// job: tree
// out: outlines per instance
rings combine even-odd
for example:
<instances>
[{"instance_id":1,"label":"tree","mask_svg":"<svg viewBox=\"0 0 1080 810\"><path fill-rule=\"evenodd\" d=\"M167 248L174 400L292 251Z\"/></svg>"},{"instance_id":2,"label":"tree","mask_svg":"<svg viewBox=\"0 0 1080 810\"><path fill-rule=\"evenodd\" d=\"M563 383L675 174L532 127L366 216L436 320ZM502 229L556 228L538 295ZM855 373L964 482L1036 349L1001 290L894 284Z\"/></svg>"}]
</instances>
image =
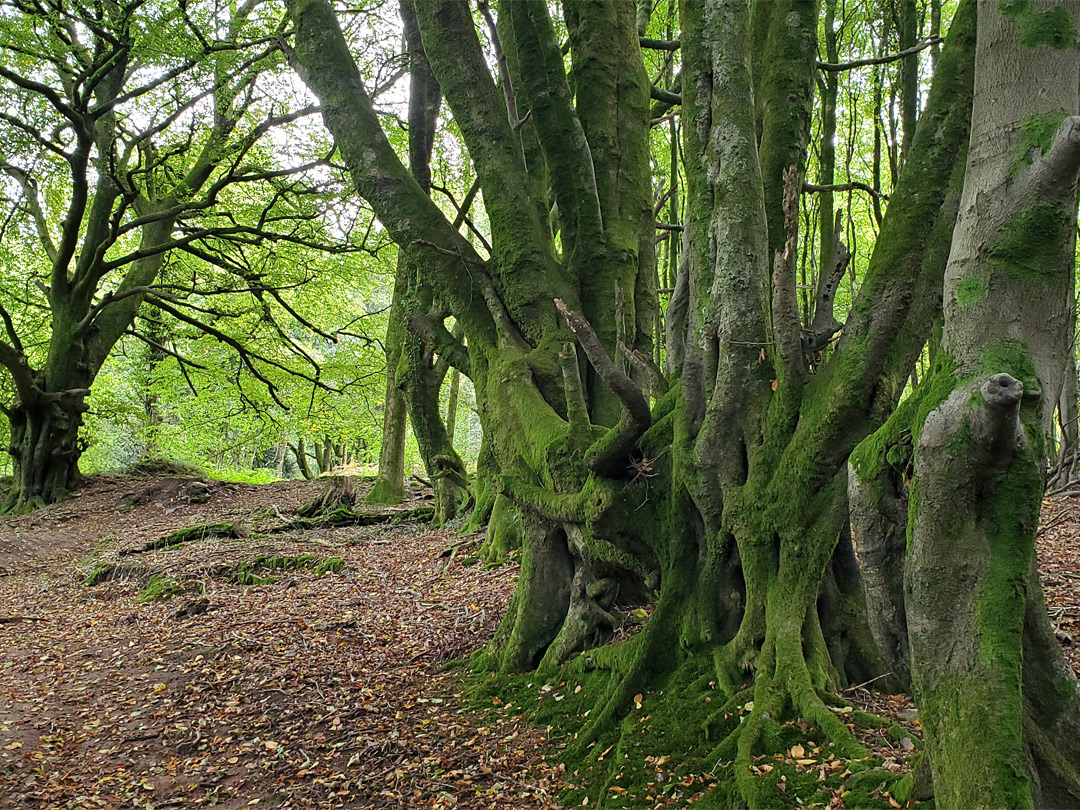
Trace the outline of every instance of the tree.
<instances>
[{"instance_id":1,"label":"tree","mask_svg":"<svg viewBox=\"0 0 1080 810\"><path fill-rule=\"evenodd\" d=\"M1054 417L1072 349L1074 267L1080 139L1080 89L1077 5L1025 1L980 6L971 137L963 193L944 286L944 334L935 370L912 397L920 409L914 416L905 407L883 431L894 448L899 443L895 428L906 419L914 449L904 595L911 667L933 770L937 804L943 807L1065 807L1080 804L1080 692L1055 640L1040 587L1034 545Z\"/></svg>"},{"instance_id":2,"label":"tree","mask_svg":"<svg viewBox=\"0 0 1080 810\"><path fill-rule=\"evenodd\" d=\"M650 722L727 769L717 802L783 807L791 803L776 783L753 776L753 757L782 749L782 721L803 717L839 756L867 754L826 702L846 680L882 673L847 527L846 462L857 445L877 430L897 405L938 313L964 176L975 77L975 2L960 3L939 57L929 98L909 145L860 288L839 333L830 297L819 298L819 318L800 320L796 281L799 211L810 125L818 24L816 4L789 0L750 5L743 0L687 0L681 4L681 109L686 180L685 244L666 320L665 375L658 371L653 337L658 310L649 158L650 94L633 3L562 2L568 64L545 3L507 2L498 7L499 84L492 78L466 2L415 0L424 47L474 163L491 229L492 255L484 260L435 207L392 152L329 5L322 0L292 0L293 62L316 95L355 185L397 242L417 263L441 306L462 324L493 473L478 476L478 502L489 485L497 492L487 540L489 554L514 535L523 537L522 571L511 606L481 663L494 671L578 678L590 685L573 704L589 710L570 753L584 760L595 741L612 741L616 769L640 756L641 725L624 716L650 687ZM624 643L611 644L615 605L654 604L644 630ZM724 692L693 735L684 713L700 711L712 681ZM935 774L950 792L946 746L930 745ZM1012 5L1030 30L1044 30L1022 2ZM1060 681L1049 700L1058 712L1069 703ZM921 512L912 505L916 536Z\"/></svg>"},{"instance_id":3,"label":"tree","mask_svg":"<svg viewBox=\"0 0 1080 810\"><path fill-rule=\"evenodd\" d=\"M45 337L28 340L24 317L0 306L6 335L0 343L0 361L13 383L15 398L1 406L10 423L14 484L2 508L15 512L60 499L78 475L79 433L93 381L115 344L131 326L170 250L184 248L194 253L211 238L290 240L290 218L279 203L290 193L285 181L298 168L268 165L260 147L268 132L313 112L276 103L263 77L281 59L268 20L253 2L236 7L223 25L211 9L168 9L140 2L93 6L48 2L14 4L0 25L5 100L0 119L8 149L0 168L20 190L13 213L25 239L35 233L39 251L24 269L49 316ZM277 192L254 222L223 221L216 209L232 184L277 183ZM161 295L158 309L173 309Z\"/></svg>"}]
</instances>

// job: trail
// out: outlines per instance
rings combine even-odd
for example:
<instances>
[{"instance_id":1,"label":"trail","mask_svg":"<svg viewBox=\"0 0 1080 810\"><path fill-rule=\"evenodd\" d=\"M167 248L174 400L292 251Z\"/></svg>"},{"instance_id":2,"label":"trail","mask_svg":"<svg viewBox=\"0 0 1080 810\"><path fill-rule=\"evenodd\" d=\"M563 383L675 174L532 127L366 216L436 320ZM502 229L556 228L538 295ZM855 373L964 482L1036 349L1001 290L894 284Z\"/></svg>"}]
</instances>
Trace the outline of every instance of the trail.
<instances>
[{"instance_id":1,"label":"trail","mask_svg":"<svg viewBox=\"0 0 1080 810\"><path fill-rule=\"evenodd\" d=\"M146 479L99 478L72 500L28 516L0 520L0 618L12 619L0 625L0 808L218 807L301 808L543 808L556 806L557 770L543 760L546 736L517 718L514 707L499 707L483 716L468 710L459 694L461 668L445 671L444 665L469 654L488 639L512 592L517 567L484 570L467 556L481 539L412 524L261 534L319 492L317 484L289 482L261 487L170 477ZM218 521L235 522L248 536L191 541L173 550L120 555L179 527ZM340 557L340 572L252 569L266 584L244 585L235 582L235 567L264 557ZM159 602L140 603L139 594L154 571L182 592ZM121 563L112 578L88 588L85 576L101 563ZM409 507L422 503L427 493L414 491ZM459 543L454 559L440 554Z\"/></svg>"}]
</instances>

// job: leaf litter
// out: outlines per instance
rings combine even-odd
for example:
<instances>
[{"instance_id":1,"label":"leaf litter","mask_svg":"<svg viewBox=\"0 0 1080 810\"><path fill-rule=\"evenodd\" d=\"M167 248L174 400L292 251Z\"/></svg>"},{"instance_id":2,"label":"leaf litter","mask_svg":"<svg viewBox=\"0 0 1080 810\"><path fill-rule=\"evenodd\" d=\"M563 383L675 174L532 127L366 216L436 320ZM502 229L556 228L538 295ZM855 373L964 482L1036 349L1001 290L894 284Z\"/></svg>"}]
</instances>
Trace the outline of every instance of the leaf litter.
<instances>
[{"instance_id":1,"label":"leaf litter","mask_svg":"<svg viewBox=\"0 0 1080 810\"><path fill-rule=\"evenodd\" d=\"M513 564L493 571L465 564L481 540L410 523L281 532L288 515L317 493L317 484L291 481L264 487L147 478L136 482L98 478L76 499L22 518L0 519L0 763L0 806L66 808L266 807L271 808L554 808L570 774L556 763L561 745L497 700L482 715L466 710L458 670L444 667L485 644L509 601L518 569ZM1080 499L1065 495L1046 500L1037 544L1049 611L1069 661L1080 671L1080 542ZM884 719L882 726L866 728L842 718L887 771L904 773L921 744L918 713L908 697L877 692L870 683L844 691L853 707ZM211 537L170 549L138 552L140 563L91 588L81 584L96 563L112 562L176 529L214 521L236 521L247 537ZM846 765L817 747L807 725L806 741L779 755L755 757L755 771L765 776L779 763L826 778ZM698 798L713 776L668 772L668 757L651 757L658 779L647 806L665 806ZM341 557L340 572L285 567L263 584L243 585L223 573L265 558ZM141 605L140 588L151 575L166 575L181 595ZM415 492L402 510L422 504L431 493ZM829 806L842 807L846 792L840 787Z\"/></svg>"},{"instance_id":2,"label":"leaf litter","mask_svg":"<svg viewBox=\"0 0 1080 810\"><path fill-rule=\"evenodd\" d=\"M211 483L210 501L190 504L175 496L188 490L163 481L96 480L76 499L21 518L0 519L0 617L30 617L0 624L0 807L51 808L458 808L544 808L556 806L558 770L545 761L546 734L509 713L473 714L460 694L460 669L445 669L488 641L515 585L516 565L491 570L461 564L461 550L480 544L481 534L466 538L413 523L264 534L264 530L317 493L319 484L290 482L260 487ZM173 548L125 555L121 574L90 587L82 584L95 565L108 564L168 532L211 519L243 521L248 537L208 537ZM263 584L241 585L221 572L256 560L300 556L341 557L340 572L285 567ZM139 593L151 575L168 577L180 594L142 604ZM439 555L452 544L462 544L452 560ZM428 495L414 492L412 507Z\"/></svg>"}]
</instances>

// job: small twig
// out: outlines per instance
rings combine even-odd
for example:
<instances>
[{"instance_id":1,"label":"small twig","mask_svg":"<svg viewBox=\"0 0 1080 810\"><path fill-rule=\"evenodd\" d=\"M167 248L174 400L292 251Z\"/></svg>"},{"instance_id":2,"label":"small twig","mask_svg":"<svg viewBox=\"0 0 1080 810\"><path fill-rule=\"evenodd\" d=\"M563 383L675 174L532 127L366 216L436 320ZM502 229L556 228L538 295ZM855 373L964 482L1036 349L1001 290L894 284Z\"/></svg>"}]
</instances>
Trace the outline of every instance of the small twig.
<instances>
[{"instance_id":1,"label":"small twig","mask_svg":"<svg viewBox=\"0 0 1080 810\"><path fill-rule=\"evenodd\" d=\"M863 688L870 684L889 676L893 674L892 670L882 674L860 684L848 688L841 691L841 694L858 690Z\"/></svg>"},{"instance_id":2,"label":"small twig","mask_svg":"<svg viewBox=\"0 0 1080 810\"><path fill-rule=\"evenodd\" d=\"M1041 537L1046 531L1059 525L1067 520L1069 516L1068 513L1062 513L1039 528L1035 537Z\"/></svg>"}]
</instances>

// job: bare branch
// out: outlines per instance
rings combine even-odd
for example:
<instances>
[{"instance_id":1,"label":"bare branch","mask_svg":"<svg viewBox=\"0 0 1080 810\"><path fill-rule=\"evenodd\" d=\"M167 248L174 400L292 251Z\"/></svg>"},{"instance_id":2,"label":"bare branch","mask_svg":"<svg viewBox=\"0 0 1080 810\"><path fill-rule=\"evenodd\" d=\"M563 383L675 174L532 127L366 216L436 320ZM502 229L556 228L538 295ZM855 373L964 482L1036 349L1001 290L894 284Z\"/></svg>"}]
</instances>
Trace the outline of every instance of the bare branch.
<instances>
[{"instance_id":1,"label":"bare branch","mask_svg":"<svg viewBox=\"0 0 1080 810\"><path fill-rule=\"evenodd\" d=\"M6 79L17 87L39 95L48 101L62 116L70 121L79 130L84 129L84 121L81 115L74 110L53 88L43 83L26 78L0 65L0 78Z\"/></svg>"},{"instance_id":2,"label":"bare branch","mask_svg":"<svg viewBox=\"0 0 1080 810\"><path fill-rule=\"evenodd\" d=\"M673 52L680 49L681 45L680 40L666 40L654 39L643 37L639 37L639 44L642 49L647 49Z\"/></svg>"},{"instance_id":3,"label":"bare branch","mask_svg":"<svg viewBox=\"0 0 1080 810\"><path fill-rule=\"evenodd\" d=\"M287 373L301 378L324 390L335 391L332 387L325 384L319 379L290 368L261 354L249 350L237 339L172 307L162 299L149 295L146 300L181 321L202 331L236 351L242 362L255 377L263 383L276 403L283 408L289 407L279 398L277 386L257 368L254 361L258 361L279 369Z\"/></svg>"},{"instance_id":4,"label":"bare branch","mask_svg":"<svg viewBox=\"0 0 1080 810\"><path fill-rule=\"evenodd\" d=\"M620 341L619 348L621 352L631 364L647 377L654 392L661 396L669 391L669 384L661 369L646 355L640 351L630 349Z\"/></svg>"},{"instance_id":5,"label":"bare branch","mask_svg":"<svg viewBox=\"0 0 1080 810\"><path fill-rule=\"evenodd\" d=\"M807 182L803 183L802 189L804 193L822 193L841 192L855 190L863 190L879 200L887 200L890 198L866 183L855 181L846 183L825 185L818 185Z\"/></svg>"},{"instance_id":6,"label":"bare branch","mask_svg":"<svg viewBox=\"0 0 1080 810\"><path fill-rule=\"evenodd\" d=\"M934 37L922 41L911 47L893 54L843 63L832 63L818 62L817 67L821 70L829 72L847 71L861 67L884 64L900 60L945 41L943 37Z\"/></svg>"},{"instance_id":7,"label":"bare branch","mask_svg":"<svg viewBox=\"0 0 1080 810\"><path fill-rule=\"evenodd\" d=\"M207 367L189 359L130 327L125 333L140 340L155 349L178 360L182 366L186 365L201 370L208 370Z\"/></svg>"},{"instance_id":8,"label":"bare branch","mask_svg":"<svg viewBox=\"0 0 1080 810\"><path fill-rule=\"evenodd\" d=\"M47 222L41 206L37 185L27 172L15 166L0 161L0 169L16 180L22 188L27 202L27 206L35 223L41 243L46 254L50 261L55 261L57 256L56 248L49 232Z\"/></svg>"}]
</instances>

